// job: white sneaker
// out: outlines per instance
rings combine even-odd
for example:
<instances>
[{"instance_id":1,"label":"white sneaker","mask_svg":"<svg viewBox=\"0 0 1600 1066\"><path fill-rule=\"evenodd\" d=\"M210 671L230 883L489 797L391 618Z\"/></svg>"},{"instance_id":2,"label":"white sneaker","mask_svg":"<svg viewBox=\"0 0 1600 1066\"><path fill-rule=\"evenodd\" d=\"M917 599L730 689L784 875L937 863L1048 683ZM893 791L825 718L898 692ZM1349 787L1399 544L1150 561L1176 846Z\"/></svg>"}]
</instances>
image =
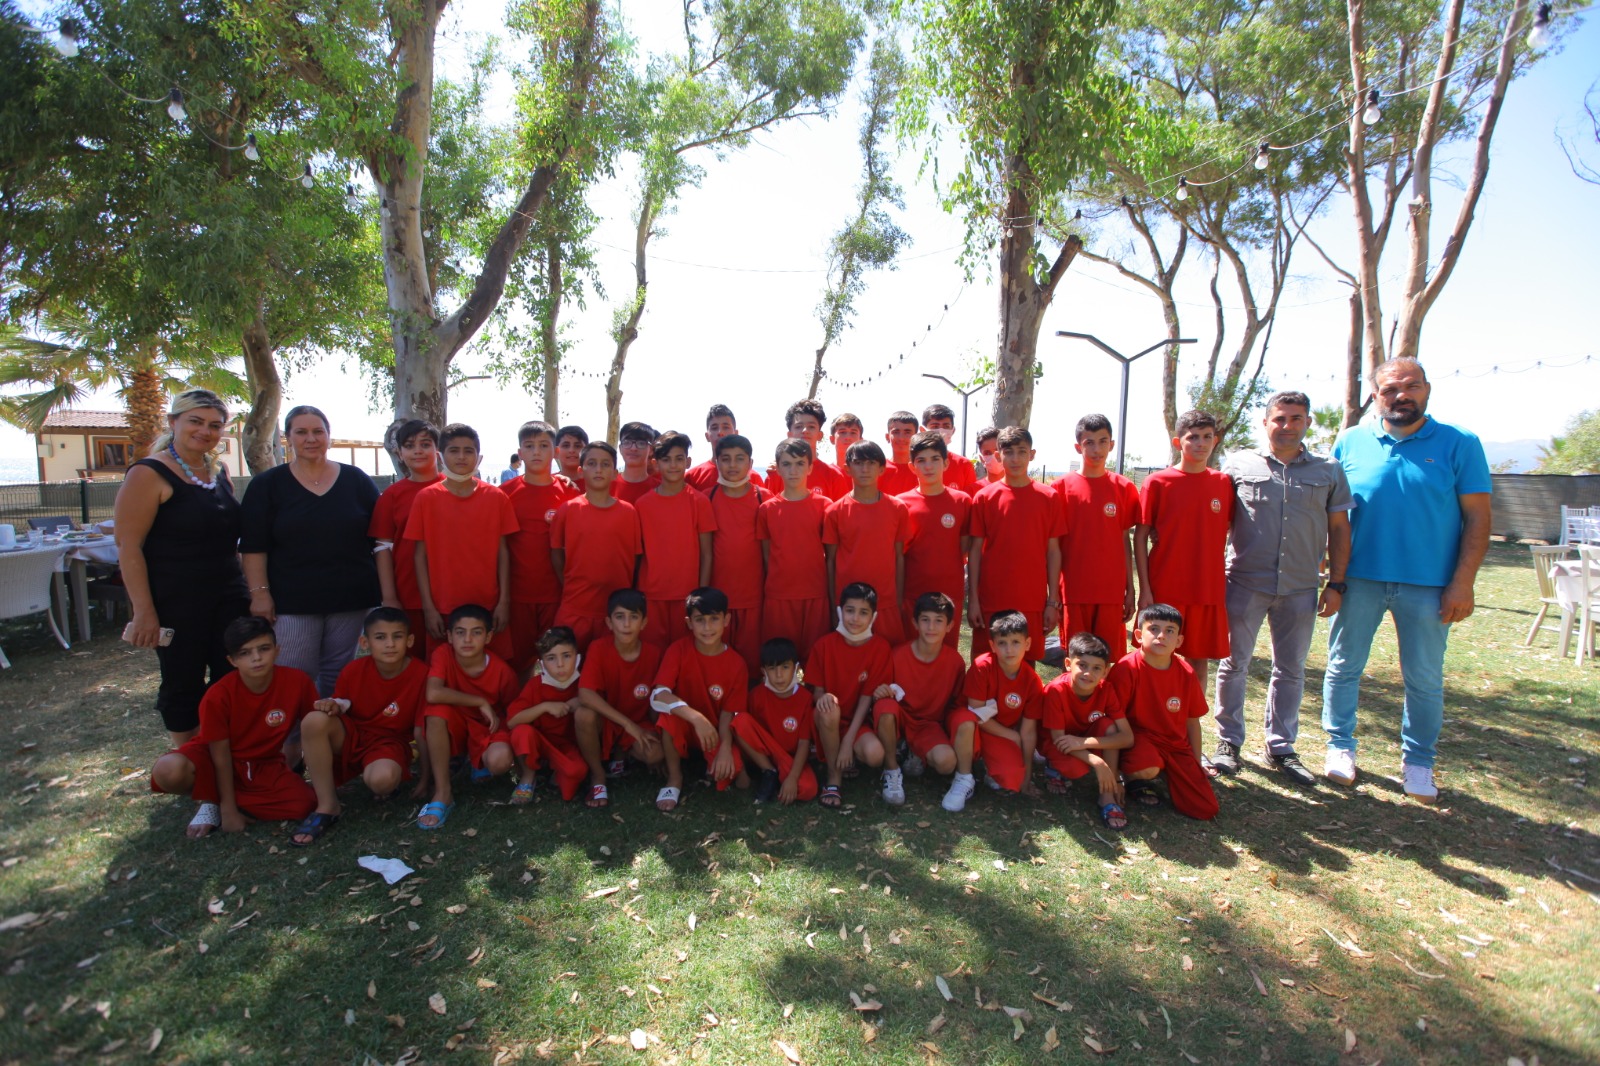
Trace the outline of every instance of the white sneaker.
<instances>
[{"instance_id":1,"label":"white sneaker","mask_svg":"<svg viewBox=\"0 0 1600 1066\"><path fill-rule=\"evenodd\" d=\"M986 772L985 785L992 790L998 792L1003 791L1001 784L991 775Z\"/></svg>"},{"instance_id":2,"label":"white sneaker","mask_svg":"<svg viewBox=\"0 0 1600 1066\"><path fill-rule=\"evenodd\" d=\"M914 777L921 777L925 771L925 762L919 757L911 754L901 760L901 768L905 776Z\"/></svg>"},{"instance_id":3,"label":"white sneaker","mask_svg":"<svg viewBox=\"0 0 1600 1066\"><path fill-rule=\"evenodd\" d=\"M963 810L967 801L972 797L975 791L975 783L973 775L957 773L953 775L951 784L941 803L942 807L947 811L954 812L959 812Z\"/></svg>"},{"instance_id":4,"label":"white sneaker","mask_svg":"<svg viewBox=\"0 0 1600 1066\"><path fill-rule=\"evenodd\" d=\"M1406 764L1403 766L1404 778L1404 789L1407 794L1421 803L1431 804L1437 801L1438 795L1432 768Z\"/></svg>"},{"instance_id":5,"label":"white sneaker","mask_svg":"<svg viewBox=\"0 0 1600 1066\"><path fill-rule=\"evenodd\" d=\"M1332 782L1347 787L1354 784L1357 774L1354 752L1332 747L1327 747L1324 774Z\"/></svg>"},{"instance_id":6,"label":"white sneaker","mask_svg":"<svg viewBox=\"0 0 1600 1066\"><path fill-rule=\"evenodd\" d=\"M893 770L884 770L882 778L883 782L882 795L884 800L891 805L899 806L905 804L906 796L903 785L903 775L901 770L895 769Z\"/></svg>"}]
</instances>

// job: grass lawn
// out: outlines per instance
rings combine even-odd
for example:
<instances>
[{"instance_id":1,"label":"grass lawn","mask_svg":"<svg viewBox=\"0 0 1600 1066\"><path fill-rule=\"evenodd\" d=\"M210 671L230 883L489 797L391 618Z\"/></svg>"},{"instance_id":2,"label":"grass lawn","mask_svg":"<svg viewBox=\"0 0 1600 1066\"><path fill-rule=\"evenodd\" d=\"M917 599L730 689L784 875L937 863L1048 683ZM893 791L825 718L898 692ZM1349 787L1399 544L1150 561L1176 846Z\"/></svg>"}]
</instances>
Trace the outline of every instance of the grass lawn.
<instances>
[{"instance_id":1,"label":"grass lawn","mask_svg":"<svg viewBox=\"0 0 1600 1066\"><path fill-rule=\"evenodd\" d=\"M1572 1063L1600 1061L1600 816L1586 776L1600 758L1600 669L1556 659L1551 636L1520 646L1537 600L1526 548L1496 543L1479 583L1479 611L1453 633L1437 809L1406 801L1397 782L1400 682L1391 633L1376 647L1362 707L1362 782L1353 790L1292 790L1261 767L1258 676L1245 771L1220 783L1222 815L1210 826L1138 808L1121 836L1101 828L1089 794L1031 799L980 793L962 816L940 810L941 781L909 780L906 807L885 807L871 779L847 782L847 812L765 808L694 785L674 816L653 810L654 782L636 775L619 783L607 812L545 798L527 810L504 807L511 783L463 789L446 829L426 834L407 821L415 807L348 793L345 820L317 847L293 850L278 823L192 844L182 836L191 805L148 793L147 770L165 744L152 704L156 660L107 636L65 654L25 626L0 630L16 667L0 677L5 822L0 842L0 1061L280 1062L1019 1063L1057 1062ZM1302 752L1320 770L1322 636L1312 654ZM391 888L355 863L364 854L402 858L418 871Z\"/></svg>"}]
</instances>

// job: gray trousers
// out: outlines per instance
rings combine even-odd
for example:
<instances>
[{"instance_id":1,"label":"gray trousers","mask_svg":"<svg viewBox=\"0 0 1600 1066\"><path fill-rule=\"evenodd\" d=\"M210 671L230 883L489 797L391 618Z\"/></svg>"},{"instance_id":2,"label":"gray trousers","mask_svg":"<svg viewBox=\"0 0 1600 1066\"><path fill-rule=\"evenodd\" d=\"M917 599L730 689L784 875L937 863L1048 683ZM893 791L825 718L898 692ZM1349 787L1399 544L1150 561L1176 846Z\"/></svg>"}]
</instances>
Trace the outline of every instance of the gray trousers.
<instances>
[{"instance_id":1,"label":"gray trousers","mask_svg":"<svg viewBox=\"0 0 1600 1066\"><path fill-rule=\"evenodd\" d=\"M1230 628L1231 657L1219 663L1215 705L1217 736L1242 749L1245 737L1244 714L1249 665L1263 620L1269 625L1272 665L1265 709L1266 749L1271 754L1283 754L1294 750L1304 689L1304 666L1315 629L1318 594L1316 589L1280 596L1245 589L1230 582L1225 596Z\"/></svg>"},{"instance_id":2,"label":"gray trousers","mask_svg":"<svg viewBox=\"0 0 1600 1066\"><path fill-rule=\"evenodd\" d=\"M339 673L355 656L367 609L329 614L278 614L275 628L279 650L277 664L302 670L311 676L320 696L331 697Z\"/></svg>"}]
</instances>

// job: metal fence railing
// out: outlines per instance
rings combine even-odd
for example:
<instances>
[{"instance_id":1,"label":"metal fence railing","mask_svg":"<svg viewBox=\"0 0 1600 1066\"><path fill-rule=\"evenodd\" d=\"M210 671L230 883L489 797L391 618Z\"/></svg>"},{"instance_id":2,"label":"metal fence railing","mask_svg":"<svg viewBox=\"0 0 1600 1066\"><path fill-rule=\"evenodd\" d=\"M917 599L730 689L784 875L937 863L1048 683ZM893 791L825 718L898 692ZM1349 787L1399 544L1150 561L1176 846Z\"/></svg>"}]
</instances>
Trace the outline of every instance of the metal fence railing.
<instances>
[{"instance_id":1,"label":"metal fence railing","mask_svg":"<svg viewBox=\"0 0 1600 1066\"><path fill-rule=\"evenodd\" d=\"M0 484L0 522L10 523L20 531L26 531L30 519L51 518L64 515L81 527L111 518L116 496L122 484L121 477L50 482L32 482ZM245 475L234 479L235 494L242 499L251 478ZM372 477L380 491L394 481L392 474Z\"/></svg>"}]
</instances>

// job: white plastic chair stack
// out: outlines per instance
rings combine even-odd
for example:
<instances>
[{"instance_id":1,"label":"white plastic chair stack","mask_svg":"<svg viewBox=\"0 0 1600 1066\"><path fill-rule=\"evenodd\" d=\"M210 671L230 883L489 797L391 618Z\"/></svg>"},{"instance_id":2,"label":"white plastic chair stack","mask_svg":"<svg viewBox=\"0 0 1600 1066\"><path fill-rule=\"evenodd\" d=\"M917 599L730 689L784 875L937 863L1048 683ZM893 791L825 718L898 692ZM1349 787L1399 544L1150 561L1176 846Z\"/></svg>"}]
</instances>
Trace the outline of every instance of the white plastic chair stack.
<instances>
[{"instance_id":1,"label":"white plastic chair stack","mask_svg":"<svg viewBox=\"0 0 1600 1066\"><path fill-rule=\"evenodd\" d=\"M1561 508L1561 545L1600 544L1600 508L1569 507L1564 505Z\"/></svg>"},{"instance_id":2,"label":"white plastic chair stack","mask_svg":"<svg viewBox=\"0 0 1600 1066\"><path fill-rule=\"evenodd\" d=\"M52 580L57 561L69 548L65 544L57 548L38 549L0 556L0 621L42 612L47 615L52 633L64 649L70 646L58 623L51 601ZM0 668L10 668L11 664L0 649Z\"/></svg>"}]
</instances>

